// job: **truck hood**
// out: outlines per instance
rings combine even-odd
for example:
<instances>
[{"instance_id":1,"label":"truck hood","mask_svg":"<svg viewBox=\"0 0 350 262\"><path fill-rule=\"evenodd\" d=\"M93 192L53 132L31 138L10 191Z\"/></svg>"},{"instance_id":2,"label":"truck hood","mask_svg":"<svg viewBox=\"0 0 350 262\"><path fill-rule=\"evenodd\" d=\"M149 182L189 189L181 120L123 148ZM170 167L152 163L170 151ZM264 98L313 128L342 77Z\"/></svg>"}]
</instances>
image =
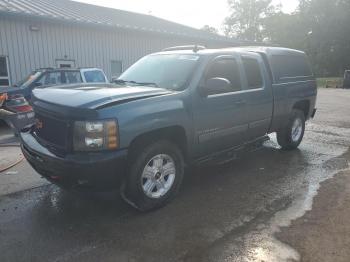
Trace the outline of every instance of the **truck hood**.
<instances>
[{"instance_id":1,"label":"truck hood","mask_svg":"<svg viewBox=\"0 0 350 262\"><path fill-rule=\"evenodd\" d=\"M35 89L33 93L34 100L40 100L48 103L70 107L89 109L99 109L113 105L151 97L169 94L173 92L166 89L151 87L128 87L115 87L83 86L69 89L65 88L57 88Z\"/></svg>"}]
</instances>

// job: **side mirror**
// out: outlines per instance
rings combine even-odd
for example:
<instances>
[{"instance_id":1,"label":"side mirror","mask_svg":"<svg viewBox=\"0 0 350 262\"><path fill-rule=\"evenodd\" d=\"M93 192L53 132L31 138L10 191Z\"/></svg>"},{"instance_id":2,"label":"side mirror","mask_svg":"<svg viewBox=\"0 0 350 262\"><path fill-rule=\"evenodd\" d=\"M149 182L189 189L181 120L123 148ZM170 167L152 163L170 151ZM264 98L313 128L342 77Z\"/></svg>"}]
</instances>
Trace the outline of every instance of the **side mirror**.
<instances>
[{"instance_id":1,"label":"side mirror","mask_svg":"<svg viewBox=\"0 0 350 262\"><path fill-rule=\"evenodd\" d=\"M232 87L231 83L228 79L224 78L214 77L216 78L211 78L207 80L204 87L203 86L203 91L202 93L206 96L223 93L230 92L232 91Z\"/></svg>"}]
</instances>

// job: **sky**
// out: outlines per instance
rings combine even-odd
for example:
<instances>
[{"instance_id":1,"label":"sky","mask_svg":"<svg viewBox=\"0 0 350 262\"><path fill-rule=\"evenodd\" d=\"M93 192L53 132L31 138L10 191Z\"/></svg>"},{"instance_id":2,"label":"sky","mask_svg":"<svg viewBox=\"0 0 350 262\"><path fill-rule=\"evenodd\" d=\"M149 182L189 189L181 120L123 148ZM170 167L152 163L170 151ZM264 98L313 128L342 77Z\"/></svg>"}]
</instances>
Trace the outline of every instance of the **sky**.
<instances>
[{"instance_id":1,"label":"sky","mask_svg":"<svg viewBox=\"0 0 350 262\"><path fill-rule=\"evenodd\" d=\"M213 1L205 0L132 0L75 0L77 1L119 9L131 11L146 14L150 14L161 18L193 27L200 28L205 25L209 25L219 29L219 31L222 27L222 23L224 19L228 14L228 9L227 0L211 0ZM298 0L273 0L273 2L277 4L281 3L283 7L283 11L289 13L294 11L298 4Z\"/></svg>"}]
</instances>

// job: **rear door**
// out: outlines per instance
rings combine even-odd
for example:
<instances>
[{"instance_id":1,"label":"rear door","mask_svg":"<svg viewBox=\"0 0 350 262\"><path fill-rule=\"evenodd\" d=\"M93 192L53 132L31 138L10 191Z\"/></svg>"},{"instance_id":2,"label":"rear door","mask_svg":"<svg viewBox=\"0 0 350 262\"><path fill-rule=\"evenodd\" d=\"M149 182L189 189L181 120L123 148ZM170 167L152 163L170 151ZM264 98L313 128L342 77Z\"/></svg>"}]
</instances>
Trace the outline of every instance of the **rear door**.
<instances>
[{"instance_id":1,"label":"rear door","mask_svg":"<svg viewBox=\"0 0 350 262\"><path fill-rule=\"evenodd\" d=\"M273 111L273 97L271 85L272 85L271 81L268 76L268 72L260 55L253 53L247 53L241 56L244 78L244 89L246 94L245 99L247 108L246 115L249 125L246 140L250 141L265 135L268 131L271 123Z\"/></svg>"},{"instance_id":2,"label":"rear door","mask_svg":"<svg viewBox=\"0 0 350 262\"><path fill-rule=\"evenodd\" d=\"M217 94L206 95L202 95L200 91L195 93L193 97L193 112L196 135L196 139L198 143L198 150L197 155L200 156L208 155L215 152L239 145L244 143L245 133L248 128L248 123L246 117L246 108L245 95L242 89L243 85L242 80L242 71L239 65L239 57L235 55L224 55L215 58L209 65L203 77L202 82L215 77L224 78L231 82L231 90L223 92L219 90Z\"/></svg>"}]
</instances>

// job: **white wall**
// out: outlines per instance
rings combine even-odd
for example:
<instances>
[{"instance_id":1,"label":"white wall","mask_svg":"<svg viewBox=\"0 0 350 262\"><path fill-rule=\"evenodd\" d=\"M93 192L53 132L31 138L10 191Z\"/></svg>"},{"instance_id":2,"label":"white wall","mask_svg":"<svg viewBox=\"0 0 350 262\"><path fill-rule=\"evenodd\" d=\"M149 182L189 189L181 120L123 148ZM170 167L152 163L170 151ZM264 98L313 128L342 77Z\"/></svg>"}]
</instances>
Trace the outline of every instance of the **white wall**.
<instances>
[{"instance_id":1,"label":"white wall","mask_svg":"<svg viewBox=\"0 0 350 262\"><path fill-rule=\"evenodd\" d=\"M56 59L62 59L75 60L76 67L98 67L103 69L109 78L111 77L111 60L122 60L124 70L141 57L147 54L158 51L166 47L177 45L192 44L209 44L190 39L186 39L156 34L151 34L123 31L101 27L96 27L66 23L58 23L45 20L22 17L16 17L4 16L0 18L0 55L8 56L9 60L10 74L11 83L15 83L35 69L45 67L56 67ZM32 26L36 27L39 31L34 31L29 28Z\"/></svg>"}]
</instances>

